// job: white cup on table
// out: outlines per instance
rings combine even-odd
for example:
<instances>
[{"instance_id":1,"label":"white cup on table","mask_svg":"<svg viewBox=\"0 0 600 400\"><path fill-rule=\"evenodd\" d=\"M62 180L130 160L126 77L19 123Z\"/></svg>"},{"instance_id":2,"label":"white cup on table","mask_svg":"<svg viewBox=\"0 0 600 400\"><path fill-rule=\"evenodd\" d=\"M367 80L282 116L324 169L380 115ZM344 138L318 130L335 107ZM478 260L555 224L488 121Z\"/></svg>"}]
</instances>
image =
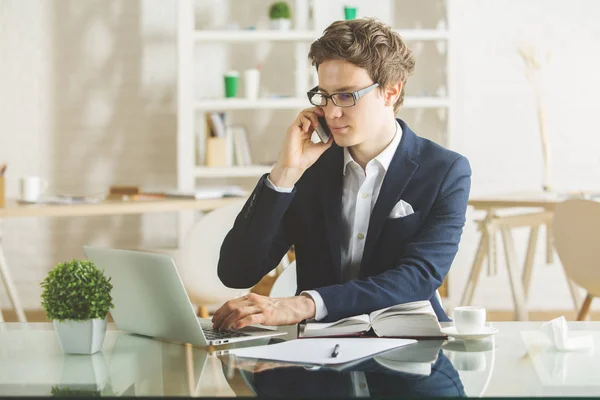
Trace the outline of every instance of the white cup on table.
<instances>
[{"instance_id":1,"label":"white cup on table","mask_svg":"<svg viewBox=\"0 0 600 400\"><path fill-rule=\"evenodd\" d=\"M20 178L20 199L25 202L36 202L40 197L44 193L48 186L48 182L40 177L34 176L29 176Z\"/></svg>"},{"instance_id":2,"label":"white cup on table","mask_svg":"<svg viewBox=\"0 0 600 400\"><path fill-rule=\"evenodd\" d=\"M458 333L463 334L475 334L479 333L484 329L486 320L486 311L484 307L474 306L463 306L454 308L453 313L454 324Z\"/></svg>"}]
</instances>

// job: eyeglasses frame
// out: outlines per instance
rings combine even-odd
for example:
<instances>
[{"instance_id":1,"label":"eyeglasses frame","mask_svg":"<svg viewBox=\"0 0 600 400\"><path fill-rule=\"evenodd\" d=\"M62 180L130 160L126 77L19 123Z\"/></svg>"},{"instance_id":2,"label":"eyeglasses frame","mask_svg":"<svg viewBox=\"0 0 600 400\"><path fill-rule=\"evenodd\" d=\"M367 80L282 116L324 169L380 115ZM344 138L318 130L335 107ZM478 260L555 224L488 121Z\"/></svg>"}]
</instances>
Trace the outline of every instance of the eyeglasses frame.
<instances>
[{"instance_id":1,"label":"eyeglasses frame","mask_svg":"<svg viewBox=\"0 0 600 400\"><path fill-rule=\"evenodd\" d=\"M338 107L345 108L351 107L355 106L358 99L364 96L374 89L379 86L379 83L374 83L369 86L360 90L351 92L339 92L328 95L318 91L318 85L306 93L308 97L310 103L318 107L325 107L331 98L332 103ZM333 96L337 95L340 94L351 94L354 100L354 104L346 106L340 106L333 100ZM311 101L312 97L317 94L322 95L325 99L325 105L316 105Z\"/></svg>"}]
</instances>

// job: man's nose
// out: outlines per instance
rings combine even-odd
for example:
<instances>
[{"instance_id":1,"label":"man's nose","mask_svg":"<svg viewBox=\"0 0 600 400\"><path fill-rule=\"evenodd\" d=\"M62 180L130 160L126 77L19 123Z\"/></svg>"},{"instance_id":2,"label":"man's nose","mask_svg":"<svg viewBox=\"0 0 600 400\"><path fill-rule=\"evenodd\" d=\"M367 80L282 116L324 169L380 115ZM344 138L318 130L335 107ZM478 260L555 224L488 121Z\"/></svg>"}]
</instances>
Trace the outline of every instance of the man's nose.
<instances>
[{"instance_id":1,"label":"man's nose","mask_svg":"<svg viewBox=\"0 0 600 400\"><path fill-rule=\"evenodd\" d=\"M325 114L326 119L330 120L333 119L340 118L342 115L342 108L337 106L332 102L334 101L329 100L326 106L322 108Z\"/></svg>"}]
</instances>

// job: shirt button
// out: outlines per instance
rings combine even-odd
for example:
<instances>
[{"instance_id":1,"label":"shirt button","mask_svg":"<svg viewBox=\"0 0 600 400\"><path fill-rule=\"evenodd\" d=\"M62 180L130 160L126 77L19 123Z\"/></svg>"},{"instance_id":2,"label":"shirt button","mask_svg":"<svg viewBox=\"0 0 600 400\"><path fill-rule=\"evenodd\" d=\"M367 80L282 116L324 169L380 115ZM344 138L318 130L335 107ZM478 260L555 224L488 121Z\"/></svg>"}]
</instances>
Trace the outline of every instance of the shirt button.
<instances>
[{"instance_id":1,"label":"shirt button","mask_svg":"<svg viewBox=\"0 0 600 400\"><path fill-rule=\"evenodd\" d=\"M364 237L364 234L360 233L357 235L357 239L361 240L364 239L365 235Z\"/></svg>"},{"instance_id":2,"label":"shirt button","mask_svg":"<svg viewBox=\"0 0 600 400\"><path fill-rule=\"evenodd\" d=\"M362 198L366 198L370 195L368 193L364 192L361 194Z\"/></svg>"}]
</instances>

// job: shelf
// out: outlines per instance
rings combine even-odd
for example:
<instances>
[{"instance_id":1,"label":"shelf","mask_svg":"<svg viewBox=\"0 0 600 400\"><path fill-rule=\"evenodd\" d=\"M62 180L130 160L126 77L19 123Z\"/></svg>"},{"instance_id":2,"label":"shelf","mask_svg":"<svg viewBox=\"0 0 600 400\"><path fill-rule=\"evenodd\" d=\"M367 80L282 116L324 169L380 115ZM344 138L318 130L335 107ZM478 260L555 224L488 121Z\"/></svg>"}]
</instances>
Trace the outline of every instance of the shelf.
<instances>
[{"instance_id":1,"label":"shelf","mask_svg":"<svg viewBox=\"0 0 600 400\"><path fill-rule=\"evenodd\" d=\"M225 30L197 30L194 34L195 41L211 41L234 42L270 41L315 41L320 35L315 31L294 31L258 30L233 30L229 31Z\"/></svg>"},{"instance_id":2,"label":"shelf","mask_svg":"<svg viewBox=\"0 0 600 400\"><path fill-rule=\"evenodd\" d=\"M321 34L316 31L303 31L249 30L197 30L194 34L195 40L201 42L211 41L232 42L274 41L315 41ZM395 29L395 32L399 33L404 40L447 40L449 35L447 30L431 29Z\"/></svg>"},{"instance_id":3,"label":"shelf","mask_svg":"<svg viewBox=\"0 0 600 400\"><path fill-rule=\"evenodd\" d=\"M307 99L289 98L281 98L250 100L243 98L238 98L224 99L221 98L217 99L204 99L196 102L196 110L220 110L253 109L289 109L296 110L310 107L311 105Z\"/></svg>"},{"instance_id":4,"label":"shelf","mask_svg":"<svg viewBox=\"0 0 600 400\"><path fill-rule=\"evenodd\" d=\"M199 166L195 168L194 173L195 177L206 178L216 178L239 177L259 177L266 173L268 173L272 170L273 166L269 165L250 165L248 166L215 167Z\"/></svg>"},{"instance_id":5,"label":"shelf","mask_svg":"<svg viewBox=\"0 0 600 400\"><path fill-rule=\"evenodd\" d=\"M263 99L254 100L250 100L242 98L233 98L231 99L219 99L209 100L211 99L200 100L195 103L196 110L206 111L229 110L262 109L280 109L299 110L312 107L308 100L309 99L297 98ZM449 106L449 101L447 98L435 97L406 97L403 108L445 108Z\"/></svg>"}]
</instances>

